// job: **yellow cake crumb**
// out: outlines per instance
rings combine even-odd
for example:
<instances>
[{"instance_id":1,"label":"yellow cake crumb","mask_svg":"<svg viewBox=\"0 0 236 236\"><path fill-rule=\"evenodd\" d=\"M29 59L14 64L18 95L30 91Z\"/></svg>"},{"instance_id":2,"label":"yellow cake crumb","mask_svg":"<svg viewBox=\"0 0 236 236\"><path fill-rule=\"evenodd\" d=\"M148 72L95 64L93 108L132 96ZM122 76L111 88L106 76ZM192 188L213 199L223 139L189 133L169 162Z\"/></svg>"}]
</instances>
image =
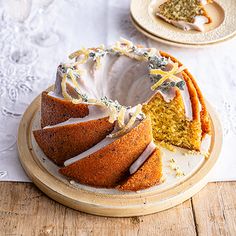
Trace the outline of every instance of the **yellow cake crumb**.
<instances>
[{"instance_id":1,"label":"yellow cake crumb","mask_svg":"<svg viewBox=\"0 0 236 236\"><path fill-rule=\"evenodd\" d=\"M142 110L145 114L150 116L152 121L153 133L154 142L158 142L163 140L167 143L171 144L192 150L199 150L201 143L201 132L202 134L201 126L201 122L198 120L194 120L190 121L186 118L184 104L180 92L176 90L176 96L171 102L165 102L161 94L157 93L148 103L144 105Z\"/></svg>"},{"instance_id":2,"label":"yellow cake crumb","mask_svg":"<svg viewBox=\"0 0 236 236\"><path fill-rule=\"evenodd\" d=\"M170 151L175 152L176 152L176 149L172 144L164 142L165 141L160 141L162 142L157 142L156 144L164 148L165 148Z\"/></svg>"},{"instance_id":3,"label":"yellow cake crumb","mask_svg":"<svg viewBox=\"0 0 236 236\"><path fill-rule=\"evenodd\" d=\"M176 177L180 177L185 176L185 174L176 163L177 162L173 159L175 158L171 158L169 161L169 167L173 170L175 171L176 175Z\"/></svg>"}]
</instances>

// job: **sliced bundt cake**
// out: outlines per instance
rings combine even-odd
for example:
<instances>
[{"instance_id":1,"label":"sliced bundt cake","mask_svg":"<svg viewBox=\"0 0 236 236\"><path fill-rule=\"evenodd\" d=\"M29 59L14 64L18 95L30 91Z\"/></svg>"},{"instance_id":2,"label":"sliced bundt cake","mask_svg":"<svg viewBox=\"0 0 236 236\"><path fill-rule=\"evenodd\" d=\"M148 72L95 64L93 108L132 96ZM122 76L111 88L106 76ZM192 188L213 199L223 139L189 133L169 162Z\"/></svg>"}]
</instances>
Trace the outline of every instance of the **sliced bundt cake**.
<instances>
[{"instance_id":1,"label":"sliced bundt cake","mask_svg":"<svg viewBox=\"0 0 236 236\"><path fill-rule=\"evenodd\" d=\"M36 141L48 158L58 165L64 166L58 171L63 175L80 183L96 187L116 188L122 191L135 191L147 188L162 182L162 167L160 149L155 145L161 141L192 150L200 150L202 140L206 134L210 134L211 129L208 114L203 97L196 82L186 68L173 57L163 52L159 52L153 48L145 48L138 46L127 40L123 39L110 48L106 49L102 46L95 48L82 49L71 54L70 59L76 58L74 62L59 65L54 91L48 92L42 93L41 111L41 119L42 129L34 131Z\"/></svg>"},{"instance_id":2,"label":"sliced bundt cake","mask_svg":"<svg viewBox=\"0 0 236 236\"><path fill-rule=\"evenodd\" d=\"M100 187L104 187L109 188L114 187L127 177L129 173L129 169L133 162L138 159L152 140L152 130L150 117L143 120L127 133L120 137L114 140L109 137L97 146L91 150L89 150L80 156L75 157L65 162L65 167L60 169L60 173L72 179L74 179L80 183Z\"/></svg>"}]
</instances>

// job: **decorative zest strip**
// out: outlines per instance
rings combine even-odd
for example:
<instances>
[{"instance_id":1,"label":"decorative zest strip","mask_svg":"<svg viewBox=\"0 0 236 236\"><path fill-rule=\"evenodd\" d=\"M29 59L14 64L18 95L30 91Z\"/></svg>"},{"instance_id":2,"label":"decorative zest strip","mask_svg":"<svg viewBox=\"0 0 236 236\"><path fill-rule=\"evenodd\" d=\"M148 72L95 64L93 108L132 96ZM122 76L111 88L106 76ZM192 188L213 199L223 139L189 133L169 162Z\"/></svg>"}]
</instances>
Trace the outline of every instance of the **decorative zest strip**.
<instances>
[{"instance_id":1,"label":"decorative zest strip","mask_svg":"<svg viewBox=\"0 0 236 236\"><path fill-rule=\"evenodd\" d=\"M184 66L178 67L178 63L174 63L173 66L173 68L169 71L164 71L160 69L151 69L150 72L151 75L160 75L162 76L160 80L155 83L151 88L153 91L155 90L168 79L171 78L175 80L179 80L179 76L178 78L175 74L177 74L184 70L185 68Z\"/></svg>"},{"instance_id":2,"label":"decorative zest strip","mask_svg":"<svg viewBox=\"0 0 236 236\"><path fill-rule=\"evenodd\" d=\"M63 97L67 100L73 100L73 99L67 92L67 87L66 89L67 85L66 87L67 74L64 74L61 82L62 93Z\"/></svg>"},{"instance_id":3,"label":"decorative zest strip","mask_svg":"<svg viewBox=\"0 0 236 236\"><path fill-rule=\"evenodd\" d=\"M109 134L108 137L113 138L118 137L124 134L132 127L136 120L137 116L141 113L142 105L140 104L138 104L136 108L136 111L135 112L130 119L126 125L120 130L115 133Z\"/></svg>"},{"instance_id":4,"label":"decorative zest strip","mask_svg":"<svg viewBox=\"0 0 236 236\"><path fill-rule=\"evenodd\" d=\"M79 86L78 82L77 82L72 70L73 69L69 69L68 73L74 86L75 86L75 88L79 90L80 89Z\"/></svg>"},{"instance_id":5,"label":"decorative zest strip","mask_svg":"<svg viewBox=\"0 0 236 236\"><path fill-rule=\"evenodd\" d=\"M74 58L78 59L80 56L84 56L84 58L82 60L78 61L76 61L76 63L81 64L87 63L86 62L89 56L89 50L85 48L81 48L83 49L76 51L73 53L69 55L69 59L74 59Z\"/></svg>"},{"instance_id":6,"label":"decorative zest strip","mask_svg":"<svg viewBox=\"0 0 236 236\"><path fill-rule=\"evenodd\" d=\"M149 60L145 57L140 55L135 54L137 53L131 53L134 52L136 48L137 50L137 46L136 46L130 41L123 38L121 38L121 40L115 43L117 44L111 48L115 51L117 51L122 55L124 55L128 57L133 58L140 61L146 61Z\"/></svg>"},{"instance_id":7,"label":"decorative zest strip","mask_svg":"<svg viewBox=\"0 0 236 236\"><path fill-rule=\"evenodd\" d=\"M123 128L125 126L124 121L125 117L126 109L125 107L122 107L118 114L118 118L117 119L119 128Z\"/></svg>"}]
</instances>

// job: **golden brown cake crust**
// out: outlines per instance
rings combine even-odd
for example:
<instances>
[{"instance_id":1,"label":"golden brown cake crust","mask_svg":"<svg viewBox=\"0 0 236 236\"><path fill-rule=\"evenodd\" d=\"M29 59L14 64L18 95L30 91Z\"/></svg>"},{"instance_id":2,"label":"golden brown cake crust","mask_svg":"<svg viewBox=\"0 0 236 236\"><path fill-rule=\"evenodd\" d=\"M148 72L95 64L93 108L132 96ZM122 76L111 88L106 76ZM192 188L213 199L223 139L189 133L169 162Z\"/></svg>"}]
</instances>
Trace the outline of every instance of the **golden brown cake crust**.
<instances>
[{"instance_id":1,"label":"golden brown cake crust","mask_svg":"<svg viewBox=\"0 0 236 236\"><path fill-rule=\"evenodd\" d=\"M151 121L149 117L148 117L142 121L134 128L129 132L105 147L90 155L72 164L60 169L59 172L64 175L70 178L75 180L80 183L97 187L101 187L110 188L114 187L127 176L128 171L130 166L141 154L145 149L152 139L152 132Z\"/></svg>"},{"instance_id":2,"label":"golden brown cake crust","mask_svg":"<svg viewBox=\"0 0 236 236\"><path fill-rule=\"evenodd\" d=\"M70 118L81 118L87 116L89 113L88 105L86 104L74 104L70 101L65 100L54 97L48 95L48 91L47 93L46 91L42 93L41 100L41 128L45 127L49 125L54 125L65 121L69 119Z\"/></svg>"},{"instance_id":3,"label":"golden brown cake crust","mask_svg":"<svg viewBox=\"0 0 236 236\"><path fill-rule=\"evenodd\" d=\"M203 137L211 132L211 128L209 116L204 99L199 87L197 84L197 83L194 78L186 68L184 71L184 72L192 82L196 90L200 104L201 104L201 110L200 114L202 131L202 137ZM181 67L183 64L177 60L177 59L170 55L164 52L160 51L160 54L165 57L168 58L169 58L173 61L178 63Z\"/></svg>"},{"instance_id":4,"label":"golden brown cake crust","mask_svg":"<svg viewBox=\"0 0 236 236\"><path fill-rule=\"evenodd\" d=\"M124 182L116 188L123 191L136 191L148 188L153 186L161 182L162 174L162 164L160 150L156 149L140 168Z\"/></svg>"},{"instance_id":5,"label":"golden brown cake crust","mask_svg":"<svg viewBox=\"0 0 236 236\"><path fill-rule=\"evenodd\" d=\"M34 136L38 144L47 157L51 160L56 164L62 166L66 160L75 156L85 151L93 146L99 142L103 139L112 131L114 127L114 123L110 123L107 118L100 118L102 119L93 120L76 124L72 124L64 126L56 126L58 127L44 129L33 131Z\"/></svg>"}]
</instances>

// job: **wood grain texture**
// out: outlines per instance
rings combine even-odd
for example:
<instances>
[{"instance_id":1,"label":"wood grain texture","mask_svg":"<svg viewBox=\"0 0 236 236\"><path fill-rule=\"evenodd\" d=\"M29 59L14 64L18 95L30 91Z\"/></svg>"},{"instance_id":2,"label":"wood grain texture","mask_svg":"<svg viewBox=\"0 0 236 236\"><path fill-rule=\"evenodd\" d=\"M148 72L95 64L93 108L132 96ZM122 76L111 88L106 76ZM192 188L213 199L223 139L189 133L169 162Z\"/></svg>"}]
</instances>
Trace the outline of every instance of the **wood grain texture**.
<instances>
[{"instance_id":1,"label":"wood grain texture","mask_svg":"<svg viewBox=\"0 0 236 236\"><path fill-rule=\"evenodd\" d=\"M42 236L47 235L126 235L165 235L170 236L187 235L236 235L236 182L216 183L209 184L200 192L191 199L171 209L147 216L143 216L126 218L112 218L95 216L79 212L66 207L52 200L45 195L32 184L28 183L20 183L0 182L0 235L38 235Z\"/></svg>"},{"instance_id":2,"label":"wood grain texture","mask_svg":"<svg viewBox=\"0 0 236 236\"><path fill-rule=\"evenodd\" d=\"M179 181L174 187L169 188L166 185L165 189L155 188L146 191L142 191L130 194L120 193L115 193L109 194L105 192L100 192L96 194L94 189L84 189L79 187L75 188L69 184L49 173L50 172L40 164L38 155L34 149L31 134L32 136L32 128L35 115L39 107L40 99L39 95L30 105L25 112L19 125L17 142L19 157L21 163L27 174L37 187L53 199L71 208L96 215L118 217L138 216L155 213L172 207L187 200L207 184L209 171L213 168L218 158L222 144L222 131L220 122L213 108L207 102L207 108L210 115L213 133L212 131L211 143L209 151L210 155L198 169L190 175L183 181Z\"/></svg>"},{"instance_id":3,"label":"wood grain texture","mask_svg":"<svg viewBox=\"0 0 236 236\"><path fill-rule=\"evenodd\" d=\"M196 228L199 235L236 235L236 182L220 182L209 184L200 192L193 197L192 200L193 209L196 221Z\"/></svg>"}]
</instances>

